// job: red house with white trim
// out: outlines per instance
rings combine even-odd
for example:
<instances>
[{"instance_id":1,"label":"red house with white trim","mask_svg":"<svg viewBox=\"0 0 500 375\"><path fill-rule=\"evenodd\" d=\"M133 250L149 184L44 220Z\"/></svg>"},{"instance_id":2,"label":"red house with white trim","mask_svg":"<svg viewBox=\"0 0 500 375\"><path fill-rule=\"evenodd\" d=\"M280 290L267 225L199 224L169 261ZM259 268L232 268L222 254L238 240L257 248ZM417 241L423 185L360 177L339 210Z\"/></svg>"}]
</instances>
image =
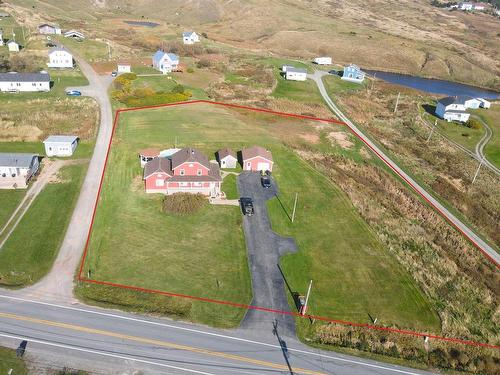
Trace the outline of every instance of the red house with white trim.
<instances>
[{"instance_id":1,"label":"red house with white trim","mask_svg":"<svg viewBox=\"0 0 500 375\"><path fill-rule=\"evenodd\" d=\"M221 181L222 181L218 164L209 162L208 158L196 149L190 148L184 148L167 158L156 157L145 164L143 177L146 193L161 193L169 195L180 192L199 193L213 197L220 195Z\"/></svg>"},{"instance_id":2,"label":"red house with white trim","mask_svg":"<svg viewBox=\"0 0 500 375\"><path fill-rule=\"evenodd\" d=\"M243 149L241 152L242 158L242 167L244 171L272 171L273 165L274 164L271 152L262 147L258 146L254 146L252 147Z\"/></svg>"}]
</instances>

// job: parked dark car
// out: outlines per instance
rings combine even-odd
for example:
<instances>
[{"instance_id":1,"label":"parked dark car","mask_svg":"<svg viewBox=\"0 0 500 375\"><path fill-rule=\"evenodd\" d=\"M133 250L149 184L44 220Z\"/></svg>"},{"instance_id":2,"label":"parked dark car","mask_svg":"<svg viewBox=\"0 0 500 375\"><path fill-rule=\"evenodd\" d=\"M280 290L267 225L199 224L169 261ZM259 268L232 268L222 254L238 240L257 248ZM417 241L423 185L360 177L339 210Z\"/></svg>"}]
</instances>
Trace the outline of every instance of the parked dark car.
<instances>
[{"instance_id":1,"label":"parked dark car","mask_svg":"<svg viewBox=\"0 0 500 375\"><path fill-rule=\"evenodd\" d=\"M111 74L112 77L115 77L119 74L115 71L113 71Z\"/></svg>"},{"instance_id":2,"label":"parked dark car","mask_svg":"<svg viewBox=\"0 0 500 375\"><path fill-rule=\"evenodd\" d=\"M241 197L240 200L241 208L244 215L251 216L254 214L254 208L252 199L248 197Z\"/></svg>"},{"instance_id":3,"label":"parked dark car","mask_svg":"<svg viewBox=\"0 0 500 375\"><path fill-rule=\"evenodd\" d=\"M270 176L266 174L261 176L261 183L264 188L270 188L271 186L271 180Z\"/></svg>"}]
</instances>

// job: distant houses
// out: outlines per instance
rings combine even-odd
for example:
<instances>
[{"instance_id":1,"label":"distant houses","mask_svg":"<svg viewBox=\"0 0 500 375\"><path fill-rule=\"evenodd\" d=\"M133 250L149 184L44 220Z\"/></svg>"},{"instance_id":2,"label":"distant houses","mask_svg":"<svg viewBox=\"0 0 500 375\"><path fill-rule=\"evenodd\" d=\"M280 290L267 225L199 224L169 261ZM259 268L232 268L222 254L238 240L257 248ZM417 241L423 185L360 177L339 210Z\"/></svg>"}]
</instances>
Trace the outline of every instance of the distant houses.
<instances>
[{"instance_id":1,"label":"distant houses","mask_svg":"<svg viewBox=\"0 0 500 375\"><path fill-rule=\"evenodd\" d=\"M11 39L12 40L7 41L6 45L7 45L9 52L19 52L20 50L20 46L15 40Z\"/></svg>"},{"instance_id":2,"label":"distant houses","mask_svg":"<svg viewBox=\"0 0 500 375\"><path fill-rule=\"evenodd\" d=\"M343 75L342 75L341 79L344 80L357 83L362 83L365 77L365 73L356 65L355 64L351 64L349 65L344 67Z\"/></svg>"},{"instance_id":3,"label":"distant houses","mask_svg":"<svg viewBox=\"0 0 500 375\"><path fill-rule=\"evenodd\" d=\"M314 59L314 63L318 65L331 65L332 63L332 58L330 57L317 57Z\"/></svg>"},{"instance_id":4,"label":"distant houses","mask_svg":"<svg viewBox=\"0 0 500 375\"><path fill-rule=\"evenodd\" d=\"M63 48L55 47L50 49L48 54L49 60L48 67L53 68L73 68L74 64L73 57L71 53Z\"/></svg>"},{"instance_id":5,"label":"distant houses","mask_svg":"<svg viewBox=\"0 0 500 375\"><path fill-rule=\"evenodd\" d=\"M127 61L123 60L121 60L117 62L117 72L120 73L131 73L131 63Z\"/></svg>"},{"instance_id":6,"label":"distant houses","mask_svg":"<svg viewBox=\"0 0 500 375\"><path fill-rule=\"evenodd\" d=\"M453 97L446 97L438 100L435 112L437 116L449 122L453 121L466 122L469 120L470 114L466 111L467 109L490 108L490 102L481 98L475 98L468 96L455 96Z\"/></svg>"},{"instance_id":7,"label":"distant houses","mask_svg":"<svg viewBox=\"0 0 500 375\"><path fill-rule=\"evenodd\" d=\"M43 24L38 26L38 30L40 34L49 34L47 35L55 34L60 35L62 32L61 28L59 26L55 25L45 24Z\"/></svg>"},{"instance_id":8,"label":"distant houses","mask_svg":"<svg viewBox=\"0 0 500 375\"><path fill-rule=\"evenodd\" d=\"M159 50L152 56L152 66L164 74L174 71L178 70L179 62L179 58L176 54L164 52L164 51Z\"/></svg>"},{"instance_id":9,"label":"distant houses","mask_svg":"<svg viewBox=\"0 0 500 375\"><path fill-rule=\"evenodd\" d=\"M187 45L191 45L192 44L197 43L200 41L199 37L197 33L193 31L186 31L188 32L183 32L182 36L183 38L183 44Z\"/></svg>"},{"instance_id":10,"label":"distant houses","mask_svg":"<svg viewBox=\"0 0 500 375\"><path fill-rule=\"evenodd\" d=\"M467 11L471 11L475 10L482 11L486 9L487 5L488 4L483 3L467 2L459 2L455 7L460 10Z\"/></svg>"},{"instance_id":11,"label":"distant houses","mask_svg":"<svg viewBox=\"0 0 500 375\"><path fill-rule=\"evenodd\" d=\"M20 73L14 72L4 73L0 73L0 92L46 92L50 91L50 76L47 72L43 71L38 73Z\"/></svg>"},{"instance_id":12,"label":"distant houses","mask_svg":"<svg viewBox=\"0 0 500 375\"><path fill-rule=\"evenodd\" d=\"M78 142L78 137L74 136L52 135L43 141L46 155L50 157L57 156L61 157L72 156L77 146Z\"/></svg>"},{"instance_id":13,"label":"distant houses","mask_svg":"<svg viewBox=\"0 0 500 375\"><path fill-rule=\"evenodd\" d=\"M70 30L64 33L64 37L68 38L81 39L85 39L85 38L84 34L76 30Z\"/></svg>"},{"instance_id":14,"label":"distant houses","mask_svg":"<svg viewBox=\"0 0 500 375\"><path fill-rule=\"evenodd\" d=\"M36 174L39 168L39 156L35 154L21 153L0 153L0 189L7 189L26 188L30 179Z\"/></svg>"},{"instance_id":15,"label":"distant houses","mask_svg":"<svg viewBox=\"0 0 500 375\"><path fill-rule=\"evenodd\" d=\"M306 81L307 77L307 69L303 68L296 68L292 66L287 65L283 65L282 67L282 71L284 76L286 80L301 81Z\"/></svg>"}]
</instances>

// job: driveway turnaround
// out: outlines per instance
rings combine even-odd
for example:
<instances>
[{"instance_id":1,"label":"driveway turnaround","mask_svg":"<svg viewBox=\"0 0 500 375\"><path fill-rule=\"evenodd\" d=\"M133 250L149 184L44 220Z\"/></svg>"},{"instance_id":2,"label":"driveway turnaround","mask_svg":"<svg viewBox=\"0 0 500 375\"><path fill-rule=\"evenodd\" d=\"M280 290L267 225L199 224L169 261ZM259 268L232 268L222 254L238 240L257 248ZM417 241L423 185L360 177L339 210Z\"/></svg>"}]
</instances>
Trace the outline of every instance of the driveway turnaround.
<instances>
[{"instance_id":1,"label":"driveway turnaround","mask_svg":"<svg viewBox=\"0 0 500 375\"><path fill-rule=\"evenodd\" d=\"M252 197L255 211L253 216L244 216L243 223L250 269L252 277L253 299L251 305L283 311L291 311L287 299L287 292L284 279L279 267L279 258L286 253L298 251L294 239L281 237L272 231L266 205L266 201L275 197L278 192L277 186L274 179L270 188L262 188L259 172L244 172L238 176L238 186L241 197ZM290 337L295 337L295 322L293 316L249 309L241 325L241 329L249 329L260 335L265 334L277 334Z\"/></svg>"}]
</instances>

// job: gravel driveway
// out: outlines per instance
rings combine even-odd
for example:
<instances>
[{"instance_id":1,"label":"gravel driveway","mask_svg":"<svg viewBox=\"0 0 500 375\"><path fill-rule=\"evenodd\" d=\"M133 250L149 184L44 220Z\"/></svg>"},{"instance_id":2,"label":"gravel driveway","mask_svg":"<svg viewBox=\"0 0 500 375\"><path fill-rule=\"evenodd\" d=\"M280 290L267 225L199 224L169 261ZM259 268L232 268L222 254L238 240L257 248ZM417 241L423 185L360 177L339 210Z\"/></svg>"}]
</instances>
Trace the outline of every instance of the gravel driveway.
<instances>
[{"instance_id":1,"label":"gravel driveway","mask_svg":"<svg viewBox=\"0 0 500 375\"><path fill-rule=\"evenodd\" d=\"M238 176L238 189L242 197L251 197L254 202L254 216L243 216L243 223L250 269L252 277L253 299L251 305L285 311L291 311L287 299L287 291L283 277L278 266L280 256L290 252L298 251L294 239L278 236L272 229L266 206L266 201L275 197L278 192L277 185L273 179L271 188L266 189L261 186L259 173L244 172ZM242 329L252 330L259 334L266 332L271 334L273 330L273 323L277 323L277 328L280 335L295 337L295 324L293 316L265 312L256 310L249 310L246 315L241 325Z\"/></svg>"}]
</instances>

